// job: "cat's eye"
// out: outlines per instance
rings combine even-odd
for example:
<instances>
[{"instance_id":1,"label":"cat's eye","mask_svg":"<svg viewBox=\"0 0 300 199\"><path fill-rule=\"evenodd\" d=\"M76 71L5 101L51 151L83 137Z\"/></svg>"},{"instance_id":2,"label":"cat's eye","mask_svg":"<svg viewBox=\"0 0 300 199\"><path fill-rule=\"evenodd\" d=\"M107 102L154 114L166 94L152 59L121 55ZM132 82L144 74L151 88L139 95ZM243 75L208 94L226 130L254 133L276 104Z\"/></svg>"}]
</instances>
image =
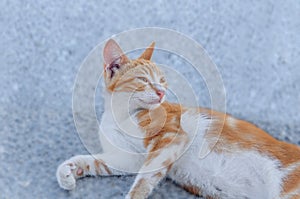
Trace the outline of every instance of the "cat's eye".
<instances>
[{"instance_id":1,"label":"cat's eye","mask_svg":"<svg viewBox=\"0 0 300 199\"><path fill-rule=\"evenodd\" d=\"M160 83L165 83L166 81L164 77L163 76L160 80Z\"/></svg>"},{"instance_id":2,"label":"cat's eye","mask_svg":"<svg viewBox=\"0 0 300 199\"><path fill-rule=\"evenodd\" d=\"M144 77L138 77L138 79L142 80L142 81L147 83L148 81L148 79Z\"/></svg>"}]
</instances>

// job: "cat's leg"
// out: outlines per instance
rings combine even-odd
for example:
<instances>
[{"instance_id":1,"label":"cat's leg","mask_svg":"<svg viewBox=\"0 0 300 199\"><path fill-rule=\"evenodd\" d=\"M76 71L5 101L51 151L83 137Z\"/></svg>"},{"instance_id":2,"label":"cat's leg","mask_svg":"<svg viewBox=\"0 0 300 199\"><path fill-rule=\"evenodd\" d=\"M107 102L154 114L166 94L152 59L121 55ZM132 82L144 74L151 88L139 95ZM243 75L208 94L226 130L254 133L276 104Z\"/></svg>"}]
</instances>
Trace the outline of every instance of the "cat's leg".
<instances>
[{"instance_id":1,"label":"cat's leg","mask_svg":"<svg viewBox=\"0 0 300 199\"><path fill-rule=\"evenodd\" d=\"M126 197L126 199L143 199L148 197L159 182L166 176L168 171L171 169L173 164L179 157L184 151L186 146L188 142L188 136L184 133L179 134L175 133L166 133L162 138L157 140L157 142L152 144L149 148L149 154L138 174L129 192Z\"/></svg>"},{"instance_id":2,"label":"cat's leg","mask_svg":"<svg viewBox=\"0 0 300 199\"><path fill-rule=\"evenodd\" d=\"M56 175L59 184L63 189L70 190L74 189L76 185L76 179L81 178L87 176L94 176L98 175L102 176L119 175L126 175L132 173L137 172L141 166L144 158L140 156L123 153L119 153L113 152L115 153L106 153L94 155L78 155L71 158L67 160L60 164L57 170Z\"/></svg>"}]
</instances>

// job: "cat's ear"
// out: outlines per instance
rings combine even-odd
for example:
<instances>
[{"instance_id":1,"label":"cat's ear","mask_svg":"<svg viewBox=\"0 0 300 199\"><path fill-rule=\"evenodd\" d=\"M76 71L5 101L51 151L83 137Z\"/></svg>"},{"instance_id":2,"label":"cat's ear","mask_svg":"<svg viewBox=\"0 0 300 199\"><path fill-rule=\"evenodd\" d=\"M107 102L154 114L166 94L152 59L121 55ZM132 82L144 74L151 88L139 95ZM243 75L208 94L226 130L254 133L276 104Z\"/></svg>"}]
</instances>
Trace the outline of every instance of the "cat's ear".
<instances>
[{"instance_id":1,"label":"cat's ear","mask_svg":"<svg viewBox=\"0 0 300 199\"><path fill-rule=\"evenodd\" d=\"M140 59L150 60L152 56L154 50L155 42L152 42L146 49L139 58Z\"/></svg>"},{"instance_id":2,"label":"cat's ear","mask_svg":"<svg viewBox=\"0 0 300 199\"><path fill-rule=\"evenodd\" d=\"M105 45L104 47L103 54L105 64L104 65L105 67L109 67L112 65L116 65L120 66L129 62L129 59L124 53L120 47L117 43L117 42L112 39L109 39Z\"/></svg>"}]
</instances>

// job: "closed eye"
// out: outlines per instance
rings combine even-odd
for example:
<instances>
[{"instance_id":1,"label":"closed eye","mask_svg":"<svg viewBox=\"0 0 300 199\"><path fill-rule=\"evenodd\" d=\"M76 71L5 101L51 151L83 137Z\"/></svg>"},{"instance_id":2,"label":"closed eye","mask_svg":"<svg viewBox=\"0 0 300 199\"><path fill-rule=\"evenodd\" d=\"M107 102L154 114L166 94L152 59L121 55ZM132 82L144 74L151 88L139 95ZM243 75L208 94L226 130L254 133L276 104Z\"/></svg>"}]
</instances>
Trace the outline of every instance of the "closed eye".
<instances>
[{"instance_id":1,"label":"closed eye","mask_svg":"<svg viewBox=\"0 0 300 199\"><path fill-rule=\"evenodd\" d=\"M137 77L138 79L146 83L148 83L149 82L147 78L145 77Z\"/></svg>"},{"instance_id":2,"label":"closed eye","mask_svg":"<svg viewBox=\"0 0 300 199\"><path fill-rule=\"evenodd\" d=\"M166 81L164 77L163 76L160 80L160 83L165 83Z\"/></svg>"}]
</instances>

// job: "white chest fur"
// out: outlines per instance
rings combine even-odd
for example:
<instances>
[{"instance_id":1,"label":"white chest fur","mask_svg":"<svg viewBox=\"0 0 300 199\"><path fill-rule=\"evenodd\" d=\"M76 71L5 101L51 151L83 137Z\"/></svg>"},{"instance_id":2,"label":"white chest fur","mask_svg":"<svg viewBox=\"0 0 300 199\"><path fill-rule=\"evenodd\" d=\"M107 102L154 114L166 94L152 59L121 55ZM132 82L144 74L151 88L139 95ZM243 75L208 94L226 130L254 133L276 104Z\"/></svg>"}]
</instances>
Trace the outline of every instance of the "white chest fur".
<instances>
[{"instance_id":1,"label":"white chest fur","mask_svg":"<svg viewBox=\"0 0 300 199\"><path fill-rule=\"evenodd\" d=\"M143 145L143 138L142 136L143 134L139 128L136 123L136 121L134 121L135 117L127 118L121 122L117 123L115 118L111 112L110 111L106 111L103 115L100 127L101 131L100 133L102 146L104 150L114 150L110 147L116 148L120 150L126 151L130 153L146 153L145 149ZM105 138L105 140L109 142L109 145L106 145L103 141L103 135Z\"/></svg>"}]
</instances>

